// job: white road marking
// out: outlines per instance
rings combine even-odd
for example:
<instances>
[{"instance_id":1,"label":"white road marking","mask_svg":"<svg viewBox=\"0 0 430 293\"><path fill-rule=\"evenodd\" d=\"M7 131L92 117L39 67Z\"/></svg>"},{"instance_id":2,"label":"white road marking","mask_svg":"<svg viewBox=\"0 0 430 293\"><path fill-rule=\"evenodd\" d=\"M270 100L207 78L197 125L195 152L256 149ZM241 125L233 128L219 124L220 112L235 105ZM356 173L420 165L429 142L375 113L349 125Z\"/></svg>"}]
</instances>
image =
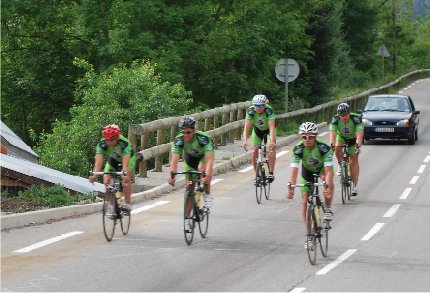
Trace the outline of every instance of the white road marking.
<instances>
[{"instance_id":1,"label":"white road marking","mask_svg":"<svg viewBox=\"0 0 430 293\"><path fill-rule=\"evenodd\" d=\"M411 191L412 191L412 188L406 188L402 194L399 198L400 199L406 199Z\"/></svg>"},{"instance_id":2,"label":"white road marking","mask_svg":"<svg viewBox=\"0 0 430 293\"><path fill-rule=\"evenodd\" d=\"M428 163L430 160L430 156L426 156L426 157L423 162L426 163Z\"/></svg>"},{"instance_id":3,"label":"white road marking","mask_svg":"<svg viewBox=\"0 0 430 293\"><path fill-rule=\"evenodd\" d=\"M306 288L304 287L298 287L288 292L295 293L299 293L304 292Z\"/></svg>"},{"instance_id":4,"label":"white road marking","mask_svg":"<svg viewBox=\"0 0 430 293\"><path fill-rule=\"evenodd\" d=\"M247 172L251 170L253 170L253 166L252 165L245 168L238 171L239 172L243 173Z\"/></svg>"},{"instance_id":5,"label":"white road marking","mask_svg":"<svg viewBox=\"0 0 430 293\"><path fill-rule=\"evenodd\" d=\"M324 132L320 134L317 136L321 137L326 135L330 133L328 132Z\"/></svg>"},{"instance_id":6,"label":"white road marking","mask_svg":"<svg viewBox=\"0 0 430 293\"><path fill-rule=\"evenodd\" d=\"M394 216L394 215L397 211L400 208L401 204L396 204L392 206L383 216L384 217L390 217Z\"/></svg>"},{"instance_id":7,"label":"white road marking","mask_svg":"<svg viewBox=\"0 0 430 293\"><path fill-rule=\"evenodd\" d=\"M142 212L146 210L148 210L157 206L163 205L169 203L169 201L160 201L153 204L144 206L139 208L133 209L131 212L131 214L137 214Z\"/></svg>"},{"instance_id":8,"label":"white road marking","mask_svg":"<svg viewBox=\"0 0 430 293\"><path fill-rule=\"evenodd\" d=\"M322 269L315 273L317 275L321 275L325 274L331 270L351 256L358 250L356 249L349 249L341 255L334 261L331 263L327 265Z\"/></svg>"},{"instance_id":9,"label":"white road marking","mask_svg":"<svg viewBox=\"0 0 430 293\"><path fill-rule=\"evenodd\" d=\"M386 223L376 223L366 235L362 238L361 237L361 241L366 241L372 238L385 224Z\"/></svg>"},{"instance_id":10,"label":"white road marking","mask_svg":"<svg viewBox=\"0 0 430 293\"><path fill-rule=\"evenodd\" d=\"M290 152L288 151L282 151L276 154L276 156L277 158L282 156Z\"/></svg>"},{"instance_id":11,"label":"white road marking","mask_svg":"<svg viewBox=\"0 0 430 293\"><path fill-rule=\"evenodd\" d=\"M424 171L426 167L426 165L421 165L417 172L417 173L422 174Z\"/></svg>"},{"instance_id":12,"label":"white road marking","mask_svg":"<svg viewBox=\"0 0 430 293\"><path fill-rule=\"evenodd\" d=\"M412 185L416 183L418 181L419 177L420 176L415 176L410 180L409 184L413 184Z\"/></svg>"},{"instance_id":13,"label":"white road marking","mask_svg":"<svg viewBox=\"0 0 430 293\"><path fill-rule=\"evenodd\" d=\"M398 92L399 94L403 93L403 90L401 90Z\"/></svg>"},{"instance_id":14,"label":"white road marking","mask_svg":"<svg viewBox=\"0 0 430 293\"><path fill-rule=\"evenodd\" d=\"M211 185L214 185L221 181L225 180L224 179L216 178L218 179L214 179L211 181Z\"/></svg>"},{"instance_id":15,"label":"white road marking","mask_svg":"<svg viewBox=\"0 0 430 293\"><path fill-rule=\"evenodd\" d=\"M65 239L76 235L82 234L85 232L79 231L75 231L73 232L67 233L42 241L26 247L14 251L12 252L21 253L26 253L35 249L37 249L48 245Z\"/></svg>"}]
</instances>

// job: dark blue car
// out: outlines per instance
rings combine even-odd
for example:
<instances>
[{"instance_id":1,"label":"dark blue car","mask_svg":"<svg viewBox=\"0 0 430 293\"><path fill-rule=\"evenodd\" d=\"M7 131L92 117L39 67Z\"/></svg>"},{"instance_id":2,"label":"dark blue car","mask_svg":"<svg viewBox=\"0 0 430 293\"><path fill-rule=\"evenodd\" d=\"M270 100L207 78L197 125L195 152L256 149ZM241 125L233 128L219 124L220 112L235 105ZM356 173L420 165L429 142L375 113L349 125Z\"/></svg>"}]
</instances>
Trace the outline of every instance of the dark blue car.
<instances>
[{"instance_id":1,"label":"dark blue car","mask_svg":"<svg viewBox=\"0 0 430 293\"><path fill-rule=\"evenodd\" d=\"M364 109L361 113L364 127L364 140L379 139L407 139L409 144L413 145L418 138L418 129L419 121L418 114L421 112L416 110L413 102L410 96L392 94L370 95L368 101Z\"/></svg>"}]
</instances>

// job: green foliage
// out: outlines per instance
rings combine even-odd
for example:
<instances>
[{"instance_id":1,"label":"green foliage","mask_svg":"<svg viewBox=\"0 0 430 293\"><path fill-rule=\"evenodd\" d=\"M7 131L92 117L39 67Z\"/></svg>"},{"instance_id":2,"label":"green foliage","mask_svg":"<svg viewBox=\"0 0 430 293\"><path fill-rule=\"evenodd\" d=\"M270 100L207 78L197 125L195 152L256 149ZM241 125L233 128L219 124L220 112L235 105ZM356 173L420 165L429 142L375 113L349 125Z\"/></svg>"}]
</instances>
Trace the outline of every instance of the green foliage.
<instances>
[{"instance_id":1,"label":"green foliage","mask_svg":"<svg viewBox=\"0 0 430 293\"><path fill-rule=\"evenodd\" d=\"M72 119L68 121L58 121L54 123L53 132L45 135L36 151L40 154L40 159L43 164L58 170L71 174L85 176L90 169L95 153L95 147L101 136L101 130L105 125L113 123L117 124L122 128L122 133L127 136L128 124L138 124L166 117L177 116L187 112L192 101L189 97L190 93L184 90L181 85L172 85L166 82L162 82L154 72L156 68L147 62L133 63L131 67L114 68L110 74L99 76L94 73L89 65L81 60L75 63L90 69L80 83L78 95L82 101L82 103L71 108Z\"/></svg>"},{"instance_id":2,"label":"green foliage","mask_svg":"<svg viewBox=\"0 0 430 293\"><path fill-rule=\"evenodd\" d=\"M33 185L28 189L24 191L18 193L17 199L25 199L33 201L39 205L49 208L72 205L82 203L86 203L91 202L94 198L94 196L90 194L78 194L74 196L70 195L64 188L62 185L57 184L49 187L41 187Z\"/></svg>"}]
</instances>

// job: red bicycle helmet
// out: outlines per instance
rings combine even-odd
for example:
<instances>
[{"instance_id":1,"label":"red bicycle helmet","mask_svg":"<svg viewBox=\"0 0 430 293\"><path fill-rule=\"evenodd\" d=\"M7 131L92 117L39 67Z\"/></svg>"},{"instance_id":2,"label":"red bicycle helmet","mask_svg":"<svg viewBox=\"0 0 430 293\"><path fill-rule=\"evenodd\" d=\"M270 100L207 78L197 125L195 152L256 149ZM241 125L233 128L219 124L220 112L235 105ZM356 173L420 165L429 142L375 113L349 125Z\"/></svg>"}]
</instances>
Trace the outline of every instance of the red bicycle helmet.
<instances>
[{"instance_id":1,"label":"red bicycle helmet","mask_svg":"<svg viewBox=\"0 0 430 293\"><path fill-rule=\"evenodd\" d=\"M110 124L106 126L105 126L102 131L102 136L107 139L119 138L120 132L121 131L119 126L115 124Z\"/></svg>"}]
</instances>

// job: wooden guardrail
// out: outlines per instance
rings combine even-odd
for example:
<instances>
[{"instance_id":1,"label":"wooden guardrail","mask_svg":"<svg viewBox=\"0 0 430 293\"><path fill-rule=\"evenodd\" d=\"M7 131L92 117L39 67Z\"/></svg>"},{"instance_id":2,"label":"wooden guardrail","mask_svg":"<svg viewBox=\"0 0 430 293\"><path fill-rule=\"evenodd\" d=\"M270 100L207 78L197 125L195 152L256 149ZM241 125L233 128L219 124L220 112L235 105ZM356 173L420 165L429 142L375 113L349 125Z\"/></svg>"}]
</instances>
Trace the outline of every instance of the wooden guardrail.
<instances>
[{"instance_id":1,"label":"wooden guardrail","mask_svg":"<svg viewBox=\"0 0 430 293\"><path fill-rule=\"evenodd\" d=\"M144 159L139 165L139 177L147 177L147 162L155 158L155 166L154 171L161 171L163 162L168 160L167 153L170 160L170 152L172 144L178 132L178 122L184 116L176 116L157 120L146 123L129 125L128 133L128 137L135 149L142 154ZM219 145L224 145L229 142L232 143L235 139L240 141L245 120L245 111L251 105L251 101L232 104L198 113L191 114L197 121L197 129L207 132L213 138L215 148ZM423 69L414 71L404 75L397 79L387 84L380 87L371 89L359 94L335 101L330 102L310 108L281 114L277 114L277 121L284 122L288 119L300 123L307 121L321 122L328 121L336 112L337 105L342 102L348 102L353 110L363 107L367 100L368 96L388 92L395 87L397 90L402 82L409 82L421 78L430 77L430 69ZM151 139L156 142L154 146L150 146L151 136L156 132L156 136ZM167 143L166 138L170 139Z\"/></svg>"}]
</instances>

